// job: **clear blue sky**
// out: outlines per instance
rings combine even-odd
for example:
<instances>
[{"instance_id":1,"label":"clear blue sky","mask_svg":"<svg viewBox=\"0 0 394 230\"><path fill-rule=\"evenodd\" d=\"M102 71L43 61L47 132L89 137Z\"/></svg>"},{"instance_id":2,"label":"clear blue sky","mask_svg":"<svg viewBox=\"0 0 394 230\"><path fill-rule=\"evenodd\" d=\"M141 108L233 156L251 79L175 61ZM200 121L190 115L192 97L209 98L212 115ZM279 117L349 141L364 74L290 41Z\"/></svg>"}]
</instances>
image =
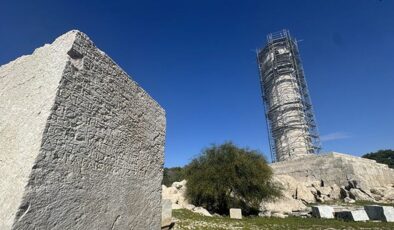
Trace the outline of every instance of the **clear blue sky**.
<instances>
[{"instance_id":1,"label":"clear blue sky","mask_svg":"<svg viewBox=\"0 0 394 230\"><path fill-rule=\"evenodd\" d=\"M324 151L335 151L359 155L375 150L394 147L394 1L381 0L327 1L213 1L171 1L73 1L17 1L2 0L0 18L0 64L4 64L22 55L31 53L36 48L52 41L58 36L72 29L82 30L95 42L97 46L108 54L164 107L167 113L167 133L165 153L165 167L185 165L204 148L213 143L221 143L229 139L241 146L259 149L269 157L269 149L254 49L264 45L266 34L286 27L300 42L300 49L320 132L323 138Z\"/></svg>"}]
</instances>

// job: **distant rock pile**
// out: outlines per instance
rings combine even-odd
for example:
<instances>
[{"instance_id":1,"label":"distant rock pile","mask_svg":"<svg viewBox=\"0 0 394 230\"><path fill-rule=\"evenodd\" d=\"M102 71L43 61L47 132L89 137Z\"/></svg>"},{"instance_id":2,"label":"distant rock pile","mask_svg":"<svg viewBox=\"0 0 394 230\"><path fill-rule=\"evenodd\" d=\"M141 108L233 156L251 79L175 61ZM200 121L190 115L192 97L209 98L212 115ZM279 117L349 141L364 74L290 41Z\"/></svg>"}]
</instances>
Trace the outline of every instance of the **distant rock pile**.
<instances>
[{"instance_id":1,"label":"distant rock pile","mask_svg":"<svg viewBox=\"0 0 394 230\"><path fill-rule=\"evenodd\" d=\"M365 159L344 154L334 153L313 155L300 159L275 163L270 165L274 171L273 181L279 186L283 188L283 196L274 200L261 202L261 216L272 216L285 217L289 215L306 215L311 211L307 204L324 203L332 201L342 201L346 203L354 203L358 200L383 203L394 203L394 170L389 168L385 165L377 163L373 160Z\"/></svg>"},{"instance_id":2,"label":"distant rock pile","mask_svg":"<svg viewBox=\"0 0 394 230\"><path fill-rule=\"evenodd\" d=\"M205 216L212 216L207 210L201 207L197 207L192 204L189 203L186 198L186 180L184 180L180 182L175 182L169 187L164 186L166 185L162 185L162 199L167 199L171 200L172 204L172 209L181 209L183 208Z\"/></svg>"}]
</instances>

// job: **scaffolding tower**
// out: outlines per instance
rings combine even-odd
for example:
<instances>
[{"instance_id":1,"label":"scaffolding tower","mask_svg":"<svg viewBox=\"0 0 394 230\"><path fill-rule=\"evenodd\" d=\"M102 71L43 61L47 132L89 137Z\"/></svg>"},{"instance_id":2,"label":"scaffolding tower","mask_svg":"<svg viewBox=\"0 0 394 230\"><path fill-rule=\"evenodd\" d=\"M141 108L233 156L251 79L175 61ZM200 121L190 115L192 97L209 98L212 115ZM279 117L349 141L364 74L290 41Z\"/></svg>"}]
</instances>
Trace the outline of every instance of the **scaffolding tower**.
<instances>
[{"instance_id":1,"label":"scaffolding tower","mask_svg":"<svg viewBox=\"0 0 394 230\"><path fill-rule=\"evenodd\" d=\"M279 32L272 33L267 36L267 44L263 49L257 50L257 58L260 76L260 81L266 117L272 161L282 161L300 157L310 154L320 153L321 145L311 101L302 65L298 48L297 41L291 37L288 30L283 30Z\"/></svg>"}]
</instances>

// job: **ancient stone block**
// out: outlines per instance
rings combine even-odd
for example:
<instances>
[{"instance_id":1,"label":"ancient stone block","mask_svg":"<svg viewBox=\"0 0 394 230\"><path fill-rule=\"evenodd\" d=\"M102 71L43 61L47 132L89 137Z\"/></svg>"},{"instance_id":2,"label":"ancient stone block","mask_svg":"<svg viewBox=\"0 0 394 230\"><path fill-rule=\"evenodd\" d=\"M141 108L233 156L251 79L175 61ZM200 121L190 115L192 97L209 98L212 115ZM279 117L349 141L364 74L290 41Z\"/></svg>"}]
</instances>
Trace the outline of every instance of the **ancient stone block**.
<instances>
[{"instance_id":1,"label":"ancient stone block","mask_svg":"<svg viewBox=\"0 0 394 230\"><path fill-rule=\"evenodd\" d=\"M366 206L364 206L364 208L367 214L371 220L379 220L387 222L394 222L394 207L390 206L369 205L368 205Z\"/></svg>"},{"instance_id":2,"label":"ancient stone block","mask_svg":"<svg viewBox=\"0 0 394 230\"><path fill-rule=\"evenodd\" d=\"M354 210L350 211L350 210L348 211L343 211L335 212L335 217L339 219L341 219L353 221L366 221L370 219L365 211L366 210Z\"/></svg>"},{"instance_id":3,"label":"ancient stone block","mask_svg":"<svg viewBox=\"0 0 394 230\"><path fill-rule=\"evenodd\" d=\"M329 206L322 205L320 206L313 206L312 209L312 216L319 218L333 219L334 217L334 211L333 207Z\"/></svg>"},{"instance_id":4,"label":"ancient stone block","mask_svg":"<svg viewBox=\"0 0 394 230\"><path fill-rule=\"evenodd\" d=\"M36 49L32 55L24 56L0 67L0 229L159 229L161 217L161 187L163 156L165 133L165 111L141 88L109 57L97 48L86 35L78 31L70 31L57 39L52 44Z\"/></svg>"},{"instance_id":5,"label":"ancient stone block","mask_svg":"<svg viewBox=\"0 0 394 230\"><path fill-rule=\"evenodd\" d=\"M242 219L242 213L241 209L235 208L231 208L230 211L230 218L235 219Z\"/></svg>"},{"instance_id":6,"label":"ancient stone block","mask_svg":"<svg viewBox=\"0 0 394 230\"><path fill-rule=\"evenodd\" d=\"M172 222L172 203L170 199L163 199L162 202L162 215L161 224L162 228L165 227L170 226Z\"/></svg>"}]
</instances>

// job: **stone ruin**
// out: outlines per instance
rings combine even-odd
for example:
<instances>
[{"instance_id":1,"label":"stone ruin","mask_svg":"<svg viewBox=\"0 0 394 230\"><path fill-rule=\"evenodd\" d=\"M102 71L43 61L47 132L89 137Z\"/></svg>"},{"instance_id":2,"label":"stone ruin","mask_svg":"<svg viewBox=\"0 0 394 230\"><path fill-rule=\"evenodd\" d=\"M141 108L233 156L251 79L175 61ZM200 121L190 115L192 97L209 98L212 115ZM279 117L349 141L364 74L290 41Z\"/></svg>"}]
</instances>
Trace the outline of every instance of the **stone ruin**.
<instances>
[{"instance_id":1,"label":"stone ruin","mask_svg":"<svg viewBox=\"0 0 394 230\"><path fill-rule=\"evenodd\" d=\"M165 111L109 57L104 52L100 51L86 35L78 31L70 31L55 40L52 44L36 49L32 55L23 56L7 64L0 67L0 229L159 229L161 225L161 189L163 156L165 136Z\"/></svg>"},{"instance_id":2,"label":"stone ruin","mask_svg":"<svg viewBox=\"0 0 394 230\"><path fill-rule=\"evenodd\" d=\"M389 205L394 203L394 169L389 168L387 165L378 163L374 160L367 159L340 153L333 152L325 154L312 154L301 158L284 161L271 164L274 174L273 181L278 185L283 188L283 197L272 201L264 201L261 205L261 216L280 216L297 215L306 216L311 211L308 205L319 203L328 203L338 201L346 203L353 203L358 200L362 200L372 202L385 203Z\"/></svg>"}]
</instances>

